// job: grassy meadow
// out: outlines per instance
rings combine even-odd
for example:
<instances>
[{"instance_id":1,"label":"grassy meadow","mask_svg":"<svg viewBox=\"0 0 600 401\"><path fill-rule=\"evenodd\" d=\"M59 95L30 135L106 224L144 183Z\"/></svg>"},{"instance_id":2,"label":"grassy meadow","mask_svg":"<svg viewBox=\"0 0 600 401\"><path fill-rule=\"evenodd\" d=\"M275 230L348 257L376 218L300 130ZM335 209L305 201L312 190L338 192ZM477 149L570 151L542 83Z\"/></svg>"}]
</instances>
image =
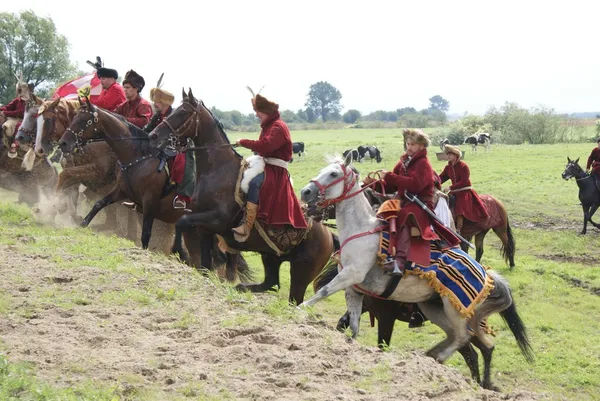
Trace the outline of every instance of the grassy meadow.
<instances>
[{"instance_id":1,"label":"grassy meadow","mask_svg":"<svg viewBox=\"0 0 600 401\"><path fill-rule=\"evenodd\" d=\"M487 235L483 263L500 272L510 283L519 313L528 329L536 360L533 365L529 365L520 354L512 335L499 316L492 317L489 321L497 333L493 372L495 384L504 390L519 388L548 394L549 398L587 400L600 399L600 282L600 231L588 226L588 236L580 236L582 217L575 181L566 182L560 177L568 157L581 157L580 164L584 164L594 144L532 145L509 146L493 145L487 154L481 147L475 154L470 148L462 147L471 170L471 180L478 193L495 195L506 206L517 243L516 268L510 272L501 257L499 240L492 232ZM14 198L4 197L0 209L0 244L27 254L44 255L59 266L67 269L75 265L91 266L106 272L97 280L110 280L110 274L127 274L133 277L144 276L151 284L155 278L140 266L128 260L117 250L134 246L129 241L96 233L91 229L59 229L38 225L27 208L11 204ZM292 140L305 142L307 154L302 161L296 157L290 168L297 193L326 163L323 155L339 153L362 144L375 144L382 150L383 162L379 164L369 161L356 165L362 174L379 169L392 170L402 151L401 129L361 130L292 131ZM0 341L0 399L18 399L13 394L23 394L28 399L112 399L110 387L85 382L75 389L66 390L35 379L35 369L2 357L3 346ZM407 324L398 322L388 352L404 357L414 350L422 352L442 339L442 332L430 323L419 329L408 329ZM281 272L282 289L276 293L243 295L244 299L262 303L265 308L254 308L251 313L265 313L276 319L293 320L297 311L287 305L289 285L289 267L284 263ZM127 294L118 293L102 296L103 303L131 302L135 305L148 306L171 301L171 297L192 295L171 294L152 284ZM315 306L314 311L328 324L334 326L345 309L344 293L338 293ZM66 308L86 302L85 294L39 294L40 302L56 303ZM0 323L6 315L34 313L25 309L0 291ZM364 314L358 342L375 347L376 329L370 328L368 316ZM262 265L258 254L248 253L246 256L258 279L262 279ZM435 160L440 148L433 144L428 155L438 174L446 163ZM460 355L455 355L446 363L469 375ZM230 133L230 140L257 137L258 133ZM35 236L33 244L17 240L19 236ZM198 325L187 313L186 325ZM166 258L156 254L151 258L159 263ZM415 371L412 380L419 380L419 372ZM6 392L16 386L21 392ZM246 324L240 320L235 325Z\"/></svg>"}]
</instances>

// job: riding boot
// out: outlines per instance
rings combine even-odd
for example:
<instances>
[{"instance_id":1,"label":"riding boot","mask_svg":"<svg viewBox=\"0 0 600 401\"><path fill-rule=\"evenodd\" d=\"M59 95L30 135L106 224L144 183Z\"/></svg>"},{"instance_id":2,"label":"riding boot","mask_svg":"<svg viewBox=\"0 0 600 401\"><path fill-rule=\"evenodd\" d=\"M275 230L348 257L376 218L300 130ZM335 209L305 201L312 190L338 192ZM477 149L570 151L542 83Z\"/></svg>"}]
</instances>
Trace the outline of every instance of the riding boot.
<instances>
[{"instance_id":1,"label":"riding boot","mask_svg":"<svg viewBox=\"0 0 600 401\"><path fill-rule=\"evenodd\" d=\"M463 215L459 215L458 217L457 215L456 225L456 229L459 234L461 232L464 220L464 216Z\"/></svg>"},{"instance_id":2,"label":"riding boot","mask_svg":"<svg viewBox=\"0 0 600 401\"><path fill-rule=\"evenodd\" d=\"M409 248L410 248L410 227L405 224L399 229L396 240L396 250L394 266L392 273L392 275L398 275L402 276L405 270Z\"/></svg>"},{"instance_id":3,"label":"riding boot","mask_svg":"<svg viewBox=\"0 0 600 401\"><path fill-rule=\"evenodd\" d=\"M234 233L234 237L236 241L241 242L245 242L249 236L257 215L258 208L258 204L247 202L246 207L245 218L239 226L232 229Z\"/></svg>"}]
</instances>

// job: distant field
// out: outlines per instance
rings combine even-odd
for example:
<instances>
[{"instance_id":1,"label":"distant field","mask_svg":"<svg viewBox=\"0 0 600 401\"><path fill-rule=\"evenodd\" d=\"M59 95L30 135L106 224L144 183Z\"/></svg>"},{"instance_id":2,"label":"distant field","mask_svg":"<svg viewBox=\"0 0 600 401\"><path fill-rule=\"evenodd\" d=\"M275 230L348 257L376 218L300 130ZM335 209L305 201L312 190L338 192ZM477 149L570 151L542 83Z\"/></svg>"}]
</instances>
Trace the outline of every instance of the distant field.
<instances>
[{"instance_id":1,"label":"distant field","mask_svg":"<svg viewBox=\"0 0 600 401\"><path fill-rule=\"evenodd\" d=\"M494 144L488 154L481 147L475 154L470 148L462 147L471 170L471 180L478 193L494 195L506 205L517 242L516 269L511 273L500 257L498 240L493 233L487 235L483 263L499 271L510 282L519 312L528 328L536 359L535 365L528 365L521 356L509 331L497 315L490 320L497 333L494 366L494 380L503 390L524 389L548 394L549 398L587 400L598 399L600 392L600 345L597 340L600 330L600 232L592 227L586 237L577 235L581 228L582 217L575 181L565 182L561 177L568 156L574 158L581 157L580 163L584 164L594 144L576 144L503 146ZM383 162L379 164L368 161L356 166L362 174L379 169L392 170L402 151L401 129L358 130L292 131L292 141L304 141L307 153L303 161L296 158L290 166L296 193L325 166L324 154L334 154L359 145L374 144L382 150ZM78 263L75 255L67 257L61 253L76 255L80 252L95 260L89 248L93 241L86 238L86 247L80 249L61 240L77 235L78 230L58 230L35 227L36 237L56 235L57 241L48 239L27 246L14 238L30 229L25 226L16 226L12 219L23 219L4 205L0 213L0 242L23 252L38 254L48 253L54 263L70 266ZM423 328L409 330L406 324L398 323L389 352L403 358L415 349L421 352L441 339L441 331L428 323ZM321 315L328 324L334 326L345 309L343 294L339 293L315 306L314 312ZM289 287L289 269L286 263L281 271L282 287L280 292L256 296L261 301L283 305L287 299ZM100 258L91 266L102 271L119 271L122 260L115 255L130 241L118 240L114 246L114 254L104 262ZM0 320L3 314L25 313L21 305L0 292ZM360 344L376 345L376 329L370 328L366 314L361 325ZM154 302L157 290L144 288L129 296L139 298L138 303ZM247 253L247 257L258 278L262 280L262 265L257 254ZM430 149L430 159L436 171L440 173L445 163L436 160L435 154L440 149L434 143ZM467 369L459 356L455 356L447 363L468 375ZM230 141L240 138L256 138L259 133L230 133ZM101 241L103 255L112 255L111 245L106 241ZM270 308L268 313L286 317L293 312ZM419 380L419 372L415 370L407 380ZM193 328L203 324L192 320L186 324ZM135 270L136 277L149 274ZM2 379L2 360L0 360L0 384ZM147 278L153 283L156 278L150 274ZM104 297L103 302L111 302L111 298ZM103 272L104 281L111 279ZM245 156L251 152L240 150Z\"/></svg>"}]
</instances>

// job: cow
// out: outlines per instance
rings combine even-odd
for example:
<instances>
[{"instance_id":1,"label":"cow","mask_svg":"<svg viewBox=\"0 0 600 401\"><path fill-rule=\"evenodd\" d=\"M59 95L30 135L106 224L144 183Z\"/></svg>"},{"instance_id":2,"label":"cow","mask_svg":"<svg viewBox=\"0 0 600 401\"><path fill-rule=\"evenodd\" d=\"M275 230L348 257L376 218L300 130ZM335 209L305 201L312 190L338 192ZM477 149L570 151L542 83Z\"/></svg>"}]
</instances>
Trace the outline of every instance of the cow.
<instances>
[{"instance_id":1,"label":"cow","mask_svg":"<svg viewBox=\"0 0 600 401\"><path fill-rule=\"evenodd\" d=\"M302 160L305 153L306 155L304 142L293 142L292 145L292 149L293 155L298 154L299 161L301 158ZM290 162L290 163L293 162L293 156Z\"/></svg>"},{"instance_id":2,"label":"cow","mask_svg":"<svg viewBox=\"0 0 600 401\"><path fill-rule=\"evenodd\" d=\"M446 144L450 144L450 142L448 138L444 138L446 139L441 140L439 144L440 145L440 149L443 151L444 151L444 147Z\"/></svg>"},{"instance_id":3,"label":"cow","mask_svg":"<svg viewBox=\"0 0 600 401\"><path fill-rule=\"evenodd\" d=\"M343 154L344 160L348 154L351 153L352 153L352 161L359 161L360 163L360 155L357 149L348 149L343 152Z\"/></svg>"},{"instance_id":4,"label":"cow","mask_svg":"<svg viewBox=\"0 0 600 401\"><path fill-rule=\"evenodd\" d=\"M484 147L486 152L490 150L489 149L491 138L491 134L487 133L476 133L464 139L464 144L469 144L475 153L479 144Z\"/></svg>"},{"instance_id":5,"label":"cow","mask_svg":"<svg viewBox=\"0 0 600 401\"><path fill-rule=\"evenodd\" d=\"M374 158L379 164L382 160L381 153L379 149L375 146L362 146L362 145L357 148L357 150L359 154L359 162L363 161L364 160L362 159L369 158L372 162Z\"/></svg>"}]
</instances>

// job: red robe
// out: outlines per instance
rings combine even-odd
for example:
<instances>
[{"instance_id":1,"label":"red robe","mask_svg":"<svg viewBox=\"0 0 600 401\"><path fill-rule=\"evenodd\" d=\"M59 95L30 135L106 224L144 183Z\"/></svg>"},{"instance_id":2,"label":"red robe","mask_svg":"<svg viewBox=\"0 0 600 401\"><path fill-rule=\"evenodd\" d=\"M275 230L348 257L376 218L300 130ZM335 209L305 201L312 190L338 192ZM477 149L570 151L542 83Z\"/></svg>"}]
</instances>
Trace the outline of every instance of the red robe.
<instances>
[{"instance_id":1,"label":"red robe","mask_svg":"<svg viewBox=\"0 0 600 401\"><path fill-rule=\"evenodd\" d=\"M4 106L0 107L0 112L1 110L5 117L17 118L18 119L23 119L25 110L26 102L19 97L17 97L11 101L11 102Z\"/></svg>"},{"instance_id":2,"label":"red robe","mask_svg":"<svg viewBox=\"0 0 600 401\"><path fill-rule=\"evenodd\" d=\"M596 146L592 151L588 159L587 163L586 170L590 170L590 166L592 169L592 174L600 175L600 149Z\"/></svg>"},{"instance_id":3,"label":"red robe","mask_svg":"<svg viewBox=\"0 0 600 401\"><path fill-rule=\"evenodd\" d=\"M138 96L132 101L128 100L119 105L115 110L115 113L119 114L125 117L126 120L140 128L143 128L150 120L153 114L151 104L146 100Z\"/></svg>"},{"instance_id":4,"label":"red robe","mask_svg":"<svg viewBox=\"0 0 600 401\"><path fill-rule=\"evenodd\" d=\"M96 100L91 103L95 104L95 105L109 111L114 112L117 107L118 106L127 100L124 91L123 87L116 82L107 89L103 89L101 93Z\"/></svg>"},{"instance_id":5,"label":"red robe","mask_svg":"<svg viewBox=\"0 0 600 401\"><path fill-rule=\"evenodd\" d=\"M269 224L278 225L288 224L296 228L307 228L307 223L304 217L302 210L289 179L289 172L283 167L265 164L265 178L259 194L259 208L257 217ZM279 113L275 113L269 120L261 124L262 130L258 140L251 140L245 139L239 141L240 145L253 151L264 157L278 158L287 162L292 158L292 143L288 127L280 118Z\"/></svg>"},{"instance_id":6,"label":"red robe","mask_svg":"<svg viewBox=\"0 0 600 401\"><path fill-rule=\"evenodd\" d=\"M408 158L407 154L403 155L399 163L394 167L393 172L386 174L384 179L386 192L391 193L397 191L398 197L401 201L401 209L398 215L397 225L399 227L405 224L418 227L421 234L421 237L411 237L411 248L408 253L408 260L428 267L430 259L429 241L442 238L452 247L456 246L461 242L454 234L427 214L418 204L408 201L404 196L405 191L414 194L433 211L434 173L431 165L427 158L427 150L425 149L414 155L410 161L404 166ZM431 229L432 224L435 232Z\"/></svg>"},{"instance_id":7,"label":"red robe","mask_svg":"<svg viewBox=\"0 0 600 401\"><path fill-rule=\"evenodd\" d=\"M453 167L449 162L440 175L441 182L443 183L450 179L452 183L450 187L451 192L456 198L454 209L454 215L457 216L461 215L466 219L473 222L485 222L489 217L488 211L476 192L472 189L454 192L453 191L458 189L471 186L470 177L470 171L468 165L460 159Z\"/></svg>"}]
</instances>

